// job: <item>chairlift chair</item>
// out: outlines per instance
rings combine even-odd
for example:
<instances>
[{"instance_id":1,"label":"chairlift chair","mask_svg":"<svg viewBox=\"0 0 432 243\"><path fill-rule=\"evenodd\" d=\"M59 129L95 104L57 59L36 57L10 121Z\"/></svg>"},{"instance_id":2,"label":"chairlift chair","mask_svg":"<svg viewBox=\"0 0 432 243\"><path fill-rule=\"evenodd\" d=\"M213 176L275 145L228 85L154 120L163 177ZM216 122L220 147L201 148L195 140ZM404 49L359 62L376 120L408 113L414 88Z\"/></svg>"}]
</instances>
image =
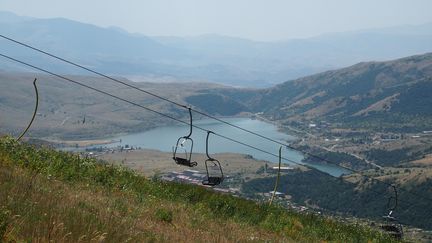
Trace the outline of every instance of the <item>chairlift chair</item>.
<instances>
[{"instance_id":1,"label":"chairlift chair","mask_svg":"<svg viewBox=\"0 0 432 243\"><path fill-rule=\"evenodd\" d=\"M401 223L393 216L392 215L397 206L398 202L398 196L396 188L393 184L392 187L395 196L391 196L388 200L387 207L389 211L387 215L383 216L384 222L381 226L380 228L395 239L402 239L403 235L403 228ZM394 205L390 208L391 202L393 199L394 201Z\"/></svg>"},{"instance_id":2,"label":"chairlift chair","mask_svg":"<svg viewBox=\"0 0 432 243\"><path fill-rule=\"evenodd\" d=\"M191 159L193 147L193 140L190 138L186 136L182 137L180 137L177 141L175 148L174 146L173 154L173 158L176 164L191 167L197 166L197 162L193 161ZM191 145L190 144L190 149L188 152L184 145L187 141L190 141ZM185 153L185 157L179 156L178 149L183 149Z\"/></svg>"},{"instance_id":3,"label":"chairlift chair","mask_svg":"<svg viewBox=\"0 0 432 243\"><path fill-rule=\"evenodd\" d=\"M396 239L402 239L403 235L403 228L400 222L394 217L393 218L390 214L386 216L382 216L385 221L385 223L381 225L381 229L383 230L391 236Z\"/></svg>"},{"instance_id":4,"label":"chairlift chair","mask_svg":"<svg viewBox=\"0 0 432 243\"><path fill-rule=\"evenodd\" d=\"M222 167L219 161L209 156L208 151L208 141L210 133L214 133L210 131L207 132L206 143L206 150L207 160L205 161L206 173L206 179L202 181L202 183L203 185L214 186L218 185L222 183L224 179L224 175L222 169ZM221 174L216 176L214 175L210 175L209 168L209 163L213 163L213 165L218 167L220 173Z\"/></svg>"},{"instance_id":5,"label":"chairlift chair","mask_svg":"<svg viewBox=\"0 0 432 243\"><path fill-rule=\"evenodd\" d=\"M190 137L192 134L192 114L190 106L188 109L189 110L190 120L190 130L188 135L180 137L177 141L176 145L173 149L173 160L174 160L176 164L191 167L197 166L197 162L191 160L193 159L191 159L193 148L193 141ZM185 150L185 157L179 156L178 149L181 148ZM188 152L185 147L184 144L186 144L186 142L190 142L190 151Z\"/></svg>"}]
</instances>

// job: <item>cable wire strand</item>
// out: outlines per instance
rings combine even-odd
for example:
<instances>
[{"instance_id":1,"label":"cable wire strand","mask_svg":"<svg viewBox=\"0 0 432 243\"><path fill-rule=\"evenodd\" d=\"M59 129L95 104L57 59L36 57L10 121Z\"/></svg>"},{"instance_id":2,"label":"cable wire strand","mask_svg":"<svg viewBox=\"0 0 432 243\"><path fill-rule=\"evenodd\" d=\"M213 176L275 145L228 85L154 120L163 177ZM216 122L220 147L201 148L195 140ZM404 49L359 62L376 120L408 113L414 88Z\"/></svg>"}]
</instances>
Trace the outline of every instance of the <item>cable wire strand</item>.
<instances>
[{"instance_id":1,"label":"cable wire strand","mask_svg":"<svg viewBox=\"0 0 432 243\"><path fill-rule=\"evenodd\" d=\"M62 79L75 84L108 96L122 101L127 103L141 108L159 115L190 126L191 123L182 120L172 116L153 109L147 107L132 101L125 99L121 97L93 87L64 76L50 71L31 64L17 59L4 54L0 53L0 56L10 60L21 64ZM216 136L220 137L224 139L253 149L258 151L272 156L276 158L280 158L277 154L273 153L252 145L246 143L224 135L214 132L210 131ZM307 164L301 163L285 157L281 157L285 161L314 170L324 174L331 175L327 173L319 170L314 167ZM209 132L209 130L196 125L192 123L192 127L201 130L205 132Z\"/></svg>"},{"instance_id":2,"label":"cable wire strand","mask_svg":"<svg viewBox=\"0 0 432 243\"><path fill-rule=\"evenodd\" d=\"M98 89L87 85L66 77L28 63L6 55L0 53L0 57L1 56L7 59L46 73L83 87L87 88L94 91L136 106L165 117L190 126L190 122L187 122L174 117L155 110L144 106L137 103ZM240 141L212 131L203 128L196 125L193 125L194 128L201 130L205 132L211 132L215 135L227 140L237 143L261 152L287 161L298 165L303 166L336 180L337 178L327 173L309 165L305 164L299 163L290 159L275 154L257 147ZM398 201L402 202L407 203L411 206L419 204L421 202L413 203L404 200L398 199ZM371 177L367 177L360 175L372 181L379 182L388 183ZM378 195L382 195L382 192L379 192L373 189L369 188L368 190L373 192ZM389 182L391 186L395 186ZM402 222L401 223L408 225L410 225ZM410 194L412 192L406 191Z\"/></svg>"},{"instance_id":3,"label":"cable wire strand","mask_svg":"<svg viewBox=\"0 0 432 243\"><path fill-rule=\"evenodd\" d=\"M360 176L374 180L384 184L388 186L392 186L392 184L369 176L364 175L361 171L350 168L339 164L317 155L313 154L309 152L298 149L290 145L249 130L228 122L216 117L192 108L190 106L178 103L162 96L158 95L122 81L78 64L58 56L42 50L14 39L1 34L0 33L0 37L15 43L62 61L74 66L81 68L85 70L126 86L147 94L165 101L183 108L189 109L197 113L243 131L254 135L264 139L286 147L293 150L297 151L309 156L352 172L359 174ZM54 74L46 70L42 69L15 59L13 60L41 71L46 72L52 75L62 78L61 75ZM415 195L431 202L432 202L432 199L416 193L411 192L402 188L399 190L405 191L413 195ZM185 122L173 117L168 117L168 115L161 113L160 115L185 123ZM301 164L300 163L285 159L286 160L293 163L297 164ZM2 56L9 59L13 59L13 58L6 56L2 54ZM141 106L139 106L145 109L150 111L151 109ZM124 99L119 97L115 97L124 101ZM160 112L156 111L152 111L159 114ZM71 81L71 82L79 83L75 81ZM278 155L271 154L276 157ZM107 95L109 93L103 92ZM94 90L94 88L90 88ZM302 164L301 165L306 166Z\"/></svg>"},{"instance_id":4,"label":"cable wire strand","mask_svg":"<svg viewBox=\"0 0 432 243\"><path fill-rule=\"evenodd\" d=\"M358 173L360 172L351 168L344 166L308 152L300 150L286 143L283 143L279 141L263 135L244 128L236 125L214 116L193 108L188 104L181 104L177 102L162 96L125 82L115 78L94 70L86 67L82 65L71 61L38 48L19 41L15 39L0 34L0 37L25 47L41 53L56 59L87 71L100 76L108 79L114 82L119 83L128 87L139 91L152 96L170 103L180 107L182 107L201 115L235 128L259 137L263 139L267 140L294 150L328 163L333 164L342 168L348 170L352 172Z\"/></svg>"},{"instance_id":5,"label":"cable wire strand","mask_svg":"<svg viewBox=\"0 0 432 243\"><path fill-rule=\"evenodd\" d=\"M298 149L286 143L281 142L271 138L236 125L214 116L193 108L189 105L181 104L177 102L162 96L127 83L115 78L111 77L107 75L71 61L48 52L30 45L4 35L0 34L0 37L17 44L41 53L49 56L56 59L77 67L110 80L121 84L144 93L165 101L175 105L181 107L185 108L204 116L222 123L235 128L275 143L286 147L292 150L300 152L305 155L309 156L344 169L354 173L360 174L361 176L369 178L378 181L387 185L388 186L393 185L375 178L364 175L360 170L356 170L347 166L340 165L340 164L309 152ZM432 199L419 194L417 196L432 202ZM411 194L415 195L415 194L410 192ZM406 189L400 188L402 190Z\"/></svg>"}]
</instances>

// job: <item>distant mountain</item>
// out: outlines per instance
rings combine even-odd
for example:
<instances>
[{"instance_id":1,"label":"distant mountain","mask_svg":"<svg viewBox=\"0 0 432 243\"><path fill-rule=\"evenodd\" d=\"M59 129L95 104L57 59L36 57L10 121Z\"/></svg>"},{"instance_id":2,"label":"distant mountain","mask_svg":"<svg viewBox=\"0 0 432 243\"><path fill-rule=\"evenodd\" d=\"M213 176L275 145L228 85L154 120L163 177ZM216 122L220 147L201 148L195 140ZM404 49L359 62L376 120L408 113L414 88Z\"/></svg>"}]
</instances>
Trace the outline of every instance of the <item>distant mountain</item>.
<instances>
[{"instance_id":1,"label":"distant mountain","mask_svg":"<svg viewBox=\"0 0 432 243\"><path fill-rule=\"evenodd\" d=\"M33 18L21 16L15 15L15 14L10 12L0 11L0 22L3 23L15 23L32 20Z\"/></svg>"},{"instance_id":2,"label":"distant mountain","mask_svg":"<svg viewBox=\"0 0 432 243\"><path fill-rule=\"evenodd\" d=\"M237 86L250 87L268 87L278 83L331 69L335 69L362 61L377 60L387 60L432 51L432 23L416 26L407 26L351 32L329 34L307 39L300 39L277 42L260 42L244 39L213 35L184 38L178 37L149 37L142 35L129 33L116 27L104 28L60 18L52 19L39 19L18 16L8 12L0 12L0 33L68 58L103 72L115 75L142 77L170 77L179 80L204 80ZM0 39L0 51L6 53L64 73L75 74L84 74L79 70L72 68ZM19 68L1 60L3 69L7 70Z\"/></svg>"},{"instance_id":3,"label":"distant mountain","mask_svg":"<svg viewBox=\"0 0 432 243\"><path fill-rule=\"evenodd\" d=\"M243 106L254 112L263 112L266 117L284 122L319 121L325 121L335 123L342 123L346 126L410 131L432 130L432 53L383 62L369 62L361 63L342 69L325 72L283 83L272 88L260 90L243 90L223 89L202 91L201 97L205 97L209 94L222 96L231 103L237 102L237 107ZM204 106L206 102L195 102L193 104L205 110L210 109ZM188 101L194 101L190 97Z\"/></svg>"},{"instance_id":4,"label":"distant mountain","mask_svg":"<svg viewBox=\"0 0 432 243\"><path fill-rule=\"evenodd\" d=\"M101 71L113 74L144 73L157 69L153 67L152 60L156 58L160 60L171 56L175 51L160 44L147 37L141 36L137 36L111 28L101 28L93 25L85 24L61 18L51 19L24 19L12 22L2 21L11 14L1 12L0 15L0 33L26 43L70 59L75 60L88 66L93 67ZM23 57L33 61L37 57L38 64L51 65L54 63L55 71L62 71L70 73L79 73L79 70L66 68L66 65L59 65L58 62L51 62L44 56L1 39L2 51L18 57ZM15 15L15 19L20 18Z\"/></svg>"},{"instance_id":5,"label":"distant mountain","mask_svg":"<svg viewBox=\"0 0 432 243\"><path fill-rule=\"evenodd\" d=\"M276 42L258 42L245 39L213 35L184 38L174 37L159 37L155 39L166 45L187 51L191 53L200 53L201 63L209 60L237 68L237 70L249 70L256 80L261 80L267 84L274 84L324 71L343 67L360 62L373 60L378 61L383 61L432 51L432 23L416 26L406 26L341 33L334 33L307 39L299 39Z\"/></svg>"}]
</instances>

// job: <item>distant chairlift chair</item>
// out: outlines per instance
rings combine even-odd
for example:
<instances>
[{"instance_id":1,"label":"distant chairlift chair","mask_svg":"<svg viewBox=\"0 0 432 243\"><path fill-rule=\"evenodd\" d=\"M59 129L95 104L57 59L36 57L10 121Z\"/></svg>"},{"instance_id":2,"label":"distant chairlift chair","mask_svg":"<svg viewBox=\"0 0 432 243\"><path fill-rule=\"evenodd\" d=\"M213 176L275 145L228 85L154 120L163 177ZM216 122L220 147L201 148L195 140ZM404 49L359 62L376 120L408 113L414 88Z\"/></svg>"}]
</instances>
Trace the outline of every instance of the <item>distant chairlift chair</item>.
<instances>
[{"instance_id":1,"label":"distant chairlift chair","mask_svg":"<svg viewBox=\"0 0 432 243\"><path fill-rule=\"evenodd\" d=\"M216 159L213 158L209 156L208 149L208 142L210 133L214 133L210 131L207 132L206 143L206 150L207 160L205 161L206 173L206 179L202 181L202 183L203 185L214 186L218 185L222 183L224 179L224 176L220 162ZM209 163L211 163L214 165L212 166L217 166L220 172L220 175L218 176L211 176L209 170Z\"/></svg>"},{"instance_id":2,"label":"distant chairlift chair","mask_svg":"<svg viewBox=\"0 0 432 243\"><path fill-rule=\"evenodd\" d=\"M402 239L403 235L403 228L399 221L394 217L392 215L397 206L398 202L398 196L396 188L393 184L392 186L395 196L390 197L388 200L387 206L389 210L389 212L387 215L383 216L384 222L381 226L382 231L383 230L391 236L396 239ZM390 205L393 198L394 202L394 206L390 208Z\"/></svg>"},{"instance_id":3,"label":"distant chairlift chair","mask_svg":"<svg viewBox=\"0 0 432 243\"><path fill-rule=\"evenodd\" d=\"M180 137L177 141L176 145L173 149L173 160L174 160L176 164L184 166L192 167L197 166L197 162L191 160L192 153L193 147L193 141L190 137L192 134L192 114L190 106L188 109L189 110L190 120L190 131L188 135L186 136ZM180 157L178 154L178 149L183 149L185 153L185 157ZM185 144L189 141L190 143L190 150L189 153L185 147Z\"/></svg>"}]
</instances>

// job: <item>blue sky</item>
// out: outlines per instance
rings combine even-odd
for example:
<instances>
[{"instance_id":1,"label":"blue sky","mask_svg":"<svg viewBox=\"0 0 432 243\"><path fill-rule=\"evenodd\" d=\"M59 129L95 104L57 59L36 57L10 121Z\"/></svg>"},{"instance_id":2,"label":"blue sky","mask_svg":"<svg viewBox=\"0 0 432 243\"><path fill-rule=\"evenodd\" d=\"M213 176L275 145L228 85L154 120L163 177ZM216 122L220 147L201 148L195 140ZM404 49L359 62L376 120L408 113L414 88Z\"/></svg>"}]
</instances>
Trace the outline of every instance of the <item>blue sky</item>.
<instances>
[{"instance_id":1,"label":"blue sky","mask_svg":"<svg viewBox=\"0 0 432 243\"><path fill-rule=\"evenodd\" d=\"M118 26L128 31L151 35L192 36L206 34L216 34L240 37L258 40L279 40L308 37L330 32L341 32L345 31L432 22L432 0L300 0L296 1L288 0L126 0L122 1L106 0L76 0L70 1L48 0L0 0L0 10L9 11L22 15L45 18L62 17L106 27L111 26Z\"/></svg>"}]
</instances>

